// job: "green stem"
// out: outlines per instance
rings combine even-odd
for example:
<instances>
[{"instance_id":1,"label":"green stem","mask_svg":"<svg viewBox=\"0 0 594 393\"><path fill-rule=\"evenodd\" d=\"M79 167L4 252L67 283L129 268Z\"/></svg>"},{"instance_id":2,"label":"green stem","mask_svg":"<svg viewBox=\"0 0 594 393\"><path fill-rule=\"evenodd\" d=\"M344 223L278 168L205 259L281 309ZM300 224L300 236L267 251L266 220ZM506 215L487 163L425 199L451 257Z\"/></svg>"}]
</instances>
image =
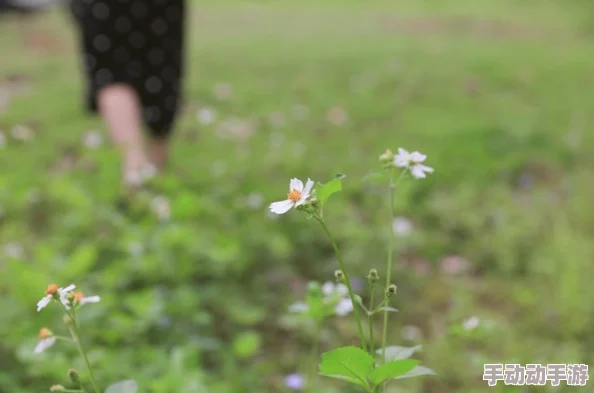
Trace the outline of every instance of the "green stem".
<instances>
[{"instance_id":1,"label":"green stem","mask_svg":"<svg viewBox=\"0 0 594 393\"><path fill-rule=\"evenodd\" d=\"M388 251L386 277L386 289L391 283L392 262L393 258L393 239L392 222L394 218L394 192L395 184L390 176L389 193L389 210L390 224L389 229L390 229L388 241ZM386 310L384 310L383 328L382 337L382 354L383 364L386 360L386 355L385 351L387 340L388 314L390 313Z\"/></svg>"},{"instance_id":2,"label":"green stem","mask_svg":"<svg viewBox=\"0 0 594 393\"><path fill-rule=\"evenodd\" d=\"M354 312L357 324L358 333L360 338L361 346L363 350L366 350L366 344L360 315L357 307L356 306L357 302L355 300L354 293L352 289L351 283L347 273L345 264L343 260L338 247L335 240L331 234L329 230L322 217L316 216L333 247L335 253L339 262L340 267L343 273L345 281L353 307Z\"/></svg>"},{"instance_id":3,"label":"green stem","mask_svg":"<svg viewBox=\"0 0 594 393\"><path fill-rule=\"evenodd\" d=\"M369 337L369 341L370 353L373 356L375 356L374 351L374 340L373 319L373 314L368 312ZM374 299L374 286L372 283L371 287L370 302L369 309L371 310L373 309Z\"/></svg>"},{"instance_id":4,"label":"green stem","mask_svg":"<svg viewBox=\"0 0 594 393\"><path fill-rule=\"evenodd\" d=\"M91 382L96 393L102 393L99 389L96 381L85 350L82 345L80 331L77 323L74 308L70 313L68 310L61 302L59 302L62 306L67 315L71 318L72 324L72 329L69 325L68 327L80 353L83 358L87 368Z\"/></svg>"}]
</instances>

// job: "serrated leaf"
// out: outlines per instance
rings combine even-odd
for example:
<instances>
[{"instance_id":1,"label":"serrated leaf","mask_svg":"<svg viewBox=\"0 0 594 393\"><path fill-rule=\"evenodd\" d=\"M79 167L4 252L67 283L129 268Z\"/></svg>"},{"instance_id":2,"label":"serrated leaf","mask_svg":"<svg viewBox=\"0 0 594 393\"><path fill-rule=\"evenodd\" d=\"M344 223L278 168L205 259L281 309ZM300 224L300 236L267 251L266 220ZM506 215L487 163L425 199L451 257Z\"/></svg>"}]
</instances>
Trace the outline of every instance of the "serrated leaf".
<instances>
[{"instance_id":1,"label":"serrated leaf","mask_svg":"<svg viewBox=\"0 0 594 393\"><path fill-rule=\"evenodd\" d=\"M316 186L316 195L321 204L324 205L325 203L332 194L342 191L342 177L336 177L330 181L325 184L320 184Z\"/></svg>"},{"instance_id":2,"label":"serrated leaf","mask_svg":"<svg viewBox=\"0 0 594 393\"><path fill-rule=\"evenodd\" d=\"M137 383L133 380L123 380L115 383L106 388L105 393L135 393L138 391L138 387Z\"/></svg>"},{"instance_id":3,"label":"serrated leaf","mask_svg":"<svg viewBox=\"0 0 594 393\"><path fill-rule=\"evenodd\" d=\"M388 306L384 306L379 309L379 311L398 312L399 312L399 310L393 307Z\"/></svg>"},{"instance_id":4,"label":"serrated leaf","mask_svg":"<svg viewBox=\"0 0 594 393\"><path fill-rule=\"evenodd\" d=\"M322 354L322 360L319 369L321 375L340 379L368 388L367 376L371 370L374 364L374 359L365 351L357 347L352 346L348 347L342 347Z\"/></svg>"},{"instance_id":5,"label":"serrated leaf","mask_svg":"<svg viewBox=\"0 0 594 393\"><path fill-rule=\"evenodd\" d=\"M427 367L419 365L414 368L414 369L403 375L393 378L396 379L403 379L426 375L437 375L437 373L431 369Z\"/></svg>"},{"instance_id":6,"label":"serrated leaf","mask_svg":"<svg viewBox=\"0 0 594 393\"><path fill-rule=\"evenodd\" d=\"M419 364L419 360L409 359L402 359L387 363L383 364L377 367L370 373L369 378L374 385L377 385L389 380L405 374L411 371Z\"/></svg>"},{"instance_id":7,"label":"serrated leaf","mask_svg":"<svg viewBox=\"0 0 594 393\"><path fill-rule=\"evenodd\" d=\"M407 359L411 356L417 351L423 350L421 344L413 347L393 346L386 347L386 362L390 362L396 360ZM380 347L376 352L378 355L383 356L383 351Z\"/></svg>"}]
</instances>

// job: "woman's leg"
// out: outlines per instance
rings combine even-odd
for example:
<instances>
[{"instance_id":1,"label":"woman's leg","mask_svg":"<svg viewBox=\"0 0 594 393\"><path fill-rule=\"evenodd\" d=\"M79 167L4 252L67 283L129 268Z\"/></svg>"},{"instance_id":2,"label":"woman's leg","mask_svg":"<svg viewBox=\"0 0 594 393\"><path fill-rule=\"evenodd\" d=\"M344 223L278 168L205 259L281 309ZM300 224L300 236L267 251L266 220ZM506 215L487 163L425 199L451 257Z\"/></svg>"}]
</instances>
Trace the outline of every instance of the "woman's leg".
<instances>
[{"instance_id":1,"label":"woman's leg","mask_svg":"<svg viewBox=\"0 0 594 393\"><path fill-rule=\"evenodd\" d=\"M125 184L131 186L136 185L142 181L142 172L148 163L143 144L143 138L140 102L134 89L126 84L111 84L100 89L98 93L98 105L100 113L105 122L114 145L120 150L122 157L122 177Z\"/></svg>"}]
</instances>

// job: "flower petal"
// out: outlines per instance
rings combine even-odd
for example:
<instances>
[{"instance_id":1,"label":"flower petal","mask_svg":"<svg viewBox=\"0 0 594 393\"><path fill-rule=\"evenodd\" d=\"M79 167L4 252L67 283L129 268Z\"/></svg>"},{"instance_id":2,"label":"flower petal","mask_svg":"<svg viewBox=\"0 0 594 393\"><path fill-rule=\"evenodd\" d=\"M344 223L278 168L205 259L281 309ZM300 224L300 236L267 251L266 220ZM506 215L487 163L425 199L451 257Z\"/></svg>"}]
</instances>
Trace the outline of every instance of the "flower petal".
<instances>
[{"instance_id":1,"label":"flower petal","mask_svg":"<svg viewBox=\"0 0 594 393\"><path fill-rule=\"evenodd\" d=\"M419 179L426 178L426 176L421 165L412 165L414 166L410 167L410 171L413 177Z\"/></svg>"},{"instance_id":2,"label":"flower petal","mask_svg":"<svg viewBox=\"0 0 594 393\"><path fill-rule=\"evenodd\" d=\"M55 344L57 338L52 336L41 340L39 342L35 348L34 351L35 354L41 353L48 349Z\"/></svg>"},{"instance_id":3,"label":"flower petal","mask_svg":"<svg viewBox=\"0 0 594 393\"><path fill-rule=\"evenodd\" d=\"M90 297L85 297L80 301L80 305L83 305L89 303L96 303L100 302L100 297L98 296L88 296Z\"/></svg>"},{"instance_id":4,"label":"flower petal","mask_svg":"<svg viewBox=\"0 0 594 393\"><path fill-rule=\"evenodd\" d=\"M416 163L420 163L426 160L427 156L417 151L416 151L410 154L410 160Z\"/></svg>"},{"instance_id":5,"label":"flower petal","mask_svg":"<svg viewBox=\"0 0 594 393\"><path fill-rule=\"evenodd\" d=\"M344 298L340 300L340 302L336 305L335 309L335 313L340 316L344 316L348 314L353 311L354 308L352 303L350 299L348 298Z\"/></svg>"},{"instance_id":6,"label":"flower petal","mask_svg":"<svg viewBox=\"0 0 594 393\"><path fill-rule=\"evenodd\" d=\"M338 284L337 284L335 289L337 293L344 297L347 296L348 296L349 292L348 291L348 287L344 284L340 283Z\"/></svg>"},{"instance_id":7,"label":"flower petal","mask_svg":"<svg viewBox=\"0 0 594 393\"><path fill-rule=\"evenodd\" d=\"M292 190L296 189L301 192L303 191L303 182L300 180L296 178L294 178L290 180L290 190Z\"/></svg>"},{"instance_id":8,"label":"flower petal","mask_svg":"<svg viewBox=\"0 0 594 393\"><path fill-rule=\"evenodd\" d=\"M48 295L44 297L37 303L37 310L38 312L42 309L46 307L50 302L52 300L52 296L50 295Z\"/></svg>"},{"instance_id":9,"label":"flower petal","mask_svg":"<svg viewBox=\"0 0 594 393\"><path fill-rule=\"evenodd\" d=\"M405 150L401 148L398 149L398 154L394 156L394 165L397 167L408 167L410 162L410 154Z\"/></svg>"},{"instance_id":10,"label":"flower petal","mask_svg":"<svg viewBox=\"0 0 594 393\"><path fill-rule=\"evenodd\" d=\"M289 200L286 200L277 202L272 203L269 207L269 209L272 213L279 214L283 214L285 213L293 207L293 202Z\"/></svg>"},{"instance_id":11,"label":"flower petal","mask_svg":"<svg viewBox=\"0 0 594 393\"><path fill-rule=\"evenodd\" d=\"M61 288L58 290L59 292L67 294L68 293L75 289L77 287L73 284L70 284L70 285L64 288Z\"/></svg>"},{"instance_id":12,"label":"flower petal","mask_svg":"<svg viewBox=\"0 0 594 393\"><path fill-rule=\"evenodd\" d=\"M424 172L428 173L432 173L434 172L434 168L430 167L420 164L418 164Z\"/></svg>"},{"instance_id":13,"label":"flower petal","mask_svg":"<svg viewBox=\"0 0 594 393\"><path fill-rule=\"evenodd\" d=\"M327 282L323 284L321 290L322 288L322 294L323 292L324 296L328 296L332 294L335 290L335 285L331 282Z\"/></svg>"},{"instance_id":14,"label":"flower petal","mask_svg":"<svg viewBox=\"0 0 594 393\"><path fill-rule=\"evenodd\" d=\"M308 178L304 189L302 193L305 195L309 196L311 193L312 189L314 185L314 181Z\"/></svg>"}]
</instances>

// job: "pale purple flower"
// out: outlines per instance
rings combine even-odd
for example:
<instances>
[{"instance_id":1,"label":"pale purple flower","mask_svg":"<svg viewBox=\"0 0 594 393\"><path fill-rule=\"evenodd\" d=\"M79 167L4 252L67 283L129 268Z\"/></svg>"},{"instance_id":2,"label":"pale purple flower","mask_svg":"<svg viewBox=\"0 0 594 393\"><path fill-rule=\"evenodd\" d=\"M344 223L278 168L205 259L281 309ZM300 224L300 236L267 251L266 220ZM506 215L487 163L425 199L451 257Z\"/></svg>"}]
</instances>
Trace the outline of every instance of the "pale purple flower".
<instances>
[{"instance_id":1,"label":"pale purple flower","mask_svg":"<svg viewBox=\"0 0 594 393\"><path fill-rule=\"evenodd\" d=\"M394 165L397 167L407 168L410 172L414 178L419 179L425 178L427 173L433 173L434 169L423 164L422 163L426 160L427 156L417 151L410 153L406 150L402 148L399 148L398 151L394 158Z\"/></svg>"},{"instance_id":2,"label":"pale purple flower","mask_svg":"<svg viewBox=\"0 0 594 393\"><path fill-rule=\"evenodd\" d=\"M305 381L304 377L297 373L292 373L294 374L287 375L284 380L285 384L286 387L292 390L297 391L303 390L305 386Z\"/></svg>"}]
</instances>

